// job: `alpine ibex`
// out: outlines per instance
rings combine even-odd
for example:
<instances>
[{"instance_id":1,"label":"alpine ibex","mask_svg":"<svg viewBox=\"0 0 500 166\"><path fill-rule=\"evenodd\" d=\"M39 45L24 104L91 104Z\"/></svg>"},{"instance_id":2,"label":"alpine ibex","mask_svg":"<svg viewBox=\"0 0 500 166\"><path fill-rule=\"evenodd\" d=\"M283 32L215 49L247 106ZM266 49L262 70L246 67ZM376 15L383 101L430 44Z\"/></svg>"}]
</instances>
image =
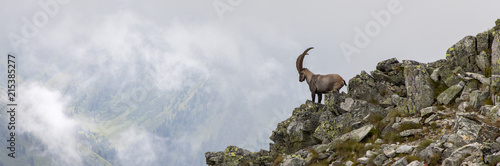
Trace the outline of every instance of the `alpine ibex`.
<instances>
[{"instance_id":1,"label":"alpine ibex","mask_svg":"<svg viewBox=\"0 0 500 166\"><path fill-rule=\"evenodd\" d=\"M346 82L344 80L340 75L336 74L321 75L312 73L311 71L306 68L303 68L303 62L305 55L308 55L308 51L309 51L315 47L311 47L307 49L297 58L296 65L299 75L299 81L302 82L306 80L309 86L311 93L313 103L315 100L315 96L317 93L318 97L318 103L321 103L322 98L322 94L326 93L333 90L338 91L345 85L347 86Z\"/></svg>"}]
</instances>

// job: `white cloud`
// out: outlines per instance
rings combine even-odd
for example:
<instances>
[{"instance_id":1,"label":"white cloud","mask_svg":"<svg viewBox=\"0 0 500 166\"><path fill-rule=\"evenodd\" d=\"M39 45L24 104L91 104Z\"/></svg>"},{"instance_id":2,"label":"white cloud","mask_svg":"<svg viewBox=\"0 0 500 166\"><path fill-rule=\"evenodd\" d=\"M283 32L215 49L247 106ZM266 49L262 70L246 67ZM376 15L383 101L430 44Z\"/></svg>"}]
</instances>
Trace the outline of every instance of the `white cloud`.
<instances>
[{"instance_id":1,"label":"white cloud","mask_svg":"<svg viewBox=\"0 0 500 166\"><path fill-rule=\"evenodd\" d=\"M144 166L157 164L161 154L156 152L163 150L162 144L163 146L162 139L143 130L139 130L133 127L132 127L114 136L110 141L114 144L114 145L117 152L119 165L130 166L137 166L144 165Z\"/></svg>"},{"instance_id":2,"label":"white cloud","mask_svg":"<svg viewBox=\"0 0 500 166\"><path fill-rule=\"evenodd\" d=\"M61 162L60 164L67 164L72 163L77 165L81 164L82 160L78 150L77 130L79 123L73 119L69 118L66 114L67 98L63 98L59 92L50 90L42 86L35 84L31 84L29 85L19 87L19 95L18 100L19 107L16 115L18 122L17 122L20 133L28 133L32 134L42 142L47 148L47 152Z\"/></svg>"}]
</instances>

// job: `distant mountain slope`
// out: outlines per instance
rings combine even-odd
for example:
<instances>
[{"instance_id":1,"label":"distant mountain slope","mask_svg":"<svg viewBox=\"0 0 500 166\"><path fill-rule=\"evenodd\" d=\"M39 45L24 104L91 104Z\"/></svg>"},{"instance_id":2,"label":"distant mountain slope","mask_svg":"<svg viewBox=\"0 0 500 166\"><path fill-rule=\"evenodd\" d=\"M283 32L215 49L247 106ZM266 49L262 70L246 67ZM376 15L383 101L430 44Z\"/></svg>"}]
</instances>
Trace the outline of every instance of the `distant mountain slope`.
<instances>
[{"instance_id":1,"label":"distant mountain slope","mask_svg":"<svg viewBox=\"0 0 500 166\"><path fill-rule=\"evenodd\" d=\"M65 96L71 97L65 105L64 115L79 122L77 138L79 143L75 145L82 158L83 165L125 165L119 158L120 153L116 146L120 142L112 141L133 128L143 133L152 133L151 137L162 137L158 144L170 146L170 139L191 131L206 121L206 117L215 105L210 107L206 104L218 97L208 93L205 90L208 79L194 79L198 83L185 87L181 90L161 90L157 88L151 75L143 75L138 78L127 80L119 77L115 78L106 78L99 81L91 81L93 85L82 85L86 83L69 74L77 71L71 71L58 72L52 76L47 72L52 69L42 70L34 76L30 77L28 81L24 81L20 73L19 78L18 89L26 90L30 85L26 82L38 82L41 86L58 92ZM69 163L60 162L57 155L46 153L47 146L41 143L41 139L29 132L17 132L17 157L14 161L8 158L5 150L0 151L0 165L64 165ZM170 163L172 159L158 156L153 163ZM22 118L31 114L31 110L24 110L16 114L17 118ZM0 124L8 124L6 112L2 111L0 115ZM5 111L5 94L1 93L0 107ZM0 128L1 133L8 133L6 127ZM7 134L1 134L0 139L7 140ZM70 69L79 70L77 66ZM3 67L0 71L6 73ZM51 109L48 107L36 109ZM5 80L0 85L5 85ZM133 163L125 163L126 166Z\"/></svg>"}]
</instances>

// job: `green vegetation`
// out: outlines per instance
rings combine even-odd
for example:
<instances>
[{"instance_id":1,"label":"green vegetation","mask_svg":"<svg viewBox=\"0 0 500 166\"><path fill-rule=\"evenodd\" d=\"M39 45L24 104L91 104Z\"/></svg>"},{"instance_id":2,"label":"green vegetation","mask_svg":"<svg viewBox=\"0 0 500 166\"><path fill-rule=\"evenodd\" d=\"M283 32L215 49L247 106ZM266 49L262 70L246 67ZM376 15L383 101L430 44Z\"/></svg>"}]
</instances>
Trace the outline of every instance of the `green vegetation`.
<instances>
[{"instance_id":1,"label":"green vegetation","mask_svg":"<svg viewBox=\"0 0 500 166\"><path fill-rule=\"evenodd\" d=\"M349 139L344 142L341 142L334 144L334 148L336 152L335 155L335 157L339 158L348 159L352 158L357 157L357 156L356 152L361 153L362 149L364 148L364 144L362 143L356 142L358 141L351 139Z\"/></svg>"},{"instance_id":2,"label":"green vegetation","mask_svg":"<svg viewBox=\"0 0 500 166\"><path fill-rule=\"evenodd\" d=\"M408 137L405 137L405 141L408 142L413 142L419 140L421 136L418 134L417 135L413 135Z\"/></svg>"},{"instance_id":3,"label":"green vegetation","mask_svg":"<svg viewBox=\"0 0 500 166\"><path fill-rule=\"evenodd\" d=\"M492 102L491 98L488 98L484 100L482 104L483 105L493 105L493 100Z\"/></svg>"},{"instance_id":4,"label":"green vegetation","mask_svg":"<svg viewBox=\"0 0 500 166\"><path fill-rule=\"evenodd\" d=\"M381 138L387 143L391 143L402 142L404 140L403 137L400 136L398 132L392 131L394 132L390 132L385 135L385 137Z\"/></svg>"},{"instance_id":5,"label":"green vegetation","mask_svg":"<svg viewBox=\"0 0 500 166\"><path fill-rule=\"evenodd\" d=\"M399 130L397 131L399 132L411 129L418 129L422 128L422 124L406 123L401 123L401 126Z\"/></svg>"},{"instance_id":6,"label":"green vegetation","mask_svg":"<svg viewBox=\"0 0 500 166\"><path fill-rule=\"evenodd\" d=\"M447 89L449 88L449 87L442 83L434 83L434 98L436 98L443 92Z\"/></svg>"},{"instance_id":7,"label":"green vegetation","mask_svg":"<svg viewBox=\"0 0 500 166\"><path fill-rule=\"evenodd\" d=\"M370 100L370 104L371 103L375 105L379 105L379 103L377 99L373 98Z\"/></svg>"},{"instance_id":8,"label":"green vegetation","mask_svg":"<svg viewBox=\"0 0 500 166\"><path fill-rule=\"evenodd\" d=\"M417 156L409 154L396 154L396 157L405 157L408 163L412 163L411 162L416 160L417 161L422 161L423 159Z\"/></svg>"},{"instance_id":9,"label":"green vegetation","mask_svg":"<svg viewBox=\"0 0 500 166\"><path fill-rule=\"evenodd\" d=\"M277 156L272 165L273 166L277 166L285 159L280 155L278 156Z\"/></svg>"},{"instance_id":10,"label":"green vegetation","mask_svg":"<svg viewBox=\"0 0 500 166\"><path fill-rule=\"evenodd\" d=\"M418 129L422 128L422 124L406 123L401 123L401 125L399 129L386 133L385 137L382 138L385 142L390 143L402 142L406 140L406 141L411 142L419 139L421 137L418 135L412 136L404 138L405 137L401 137L399 133L406 130L414 129Z\"/></svg>"},{"instance_id":11,"label":"green vegetation","mask_svg":"<svg viewBox=\"0 0 500 166\"><path fill-rule=\"evenodd\" d=\"M495 27L492 29L496 30L500 30L500 19L497 19L495 22Z\"/></svg>"},{"instance_id":12,"label":"green vegetation","mask_svg":"<svg viewBox=\"0 0 500 166\"><path fill-rule=\"evenodd\" d=\"M487 67L486 69L485 67L485 72L484 73L485 77L489 78L490 76L491 78L491 68ZM491 49L489 49L490 51L491 54Z\"/></svg>"},{"instance_id":13,"label":"green vegetation","mask_svg":"<svg viewBox=\"0 0 500 166\"><path fill-rule=\"evenodd\" d=\"M352 131L352 128L350 127L345 127L342 131L341 129L340 135L343 135L348 133Z\"/></svg>"},{"instance_id":14,"label":"green vegetation","mask_svg":"<svg viewBox=\"0 0 500 166\"><path fill-rule=\"evenodd\" d=\"M386 117L390 120L393 121L395 117L408 117L409 115L400 111L396 109L391 109L388 113Z\"/></svg>"},{"instance_id":15,"label":"green vegetation","mask_svg":"<svg viewBox=\"0 0 500 166\"><path fill-rule=\"evenodd\" d=\"M372 142L372 140L370 139L365 139L360 142L356 142L358 141L351 139L349 139L343 142L339 142L334 144L333 147L334 148L336 153L335 153L334 157L342 159L344 162L348 160L355 161L356 161L356 159L365 155L366 151L373 149L380 149L379 145L375 145L365 146L367 142Z\"/></svg>"},{"instance_id":16,"label":"green vegetation","mask_svg":"<svg viewBox=\"0 0 500 166\"><path fill-rule=\"evenodd\" d=\"M371 140L375 141L376 139L381 137L382 130L389 124L389 123L390 122L382 120L385 118L383 116L379 114L377 114L369 116L368 121L367 119L368 123L369 123L374 125L374 129L372 129L369 133L370 136L372 137Z\"/></svg>"},{"instance_id":17,"label":"green vegetation","mask_svg":"<svg viewBox=\"0 0 500 166\"><path fill-rule=\"evenodd\" d=\"M422 159L420 157L412 155L409 155L405 156L405 157L408 163L410 163L416 160L418 161L422 161Z\"/></svg>"},{"instance_id":18,"label":"green vegetation","mask_svg":"<svg viewBox=\"0 0 500 166\"><path fill-rule=\"evenodd\" d=\"M499 128L500 128L500 118L498 118L494 120L490 119L491 118L486 118L484 122L489 125L492 126Z\"/></svg>"},{"instance_id":19,"label":"green vegetation","mask_svg":"<svg viewBox=\"0 0 500 166\"><path fill-rule=\"evenodd\" d=\"M438 105L437 108L437 110L441 111L446 109L446 106L442 105Z\"/></svg>"},{"instance_id":20,"label":"green vegetation","mask_svg":"<svg viewBox=\"0 0 500 166\"><path fill-rule=\"evenodd\" d=\"M384 89L379 89L379 93L381 96L385 96L387 93L387 89L383 88Z\"/></svg>"},{"instance_id":21,"label":"green vegetation","mask_svg":"<svg viewBox=\"0 0 500 166\"><path fill-rule=\"evenodd\" d=\"M437 123L436 122L432 122L430 125L430 126L432 130L436 130L437 128Z\"/></svg>"},{"instance_id":22,"label":"green vegetation","mask_svg":"<svg viewBox=\"0 0 500 166\"><path fill-rule=\"evenodd\" d=\"M443 154L439 153L437 153L435 154L429 158L429 164L430 166L434 166L441 165L440 162L441 164L441 155Z\"/></svg>"},{"instance_id":23,"label":"green vegetation","mask_svg":"<svg viewBox=\"0 0 500 166\"><path fill-rule=\"evenodd\" d=\"M330 163L326 160L321 160L323 161L315 162L312 163L308 166L329 166Z\"/></svg>"},{"instance_id":24,"label":"green vegetation","mask_svg":"<svg viewBox=\"0 0 500 166\"><path fill-rule=\"evenodd\" d=\"M309 146L308 150L311 154L311 156L313 160L317 160L318 158L318 153L314 148L310 147Z\"/></svg>"},{"instance_id":25,"label":"green vegetation","mask_svg":"<svg viewBox=\"0 0 500 166\"><path fill-rule=\"evenodd\" d=\"M417 147L416 150L419 151L423 150L424 149L432 143L435 141L432 140L426 139L422 141L421 141Z\"/></svg>"}]
</instances>

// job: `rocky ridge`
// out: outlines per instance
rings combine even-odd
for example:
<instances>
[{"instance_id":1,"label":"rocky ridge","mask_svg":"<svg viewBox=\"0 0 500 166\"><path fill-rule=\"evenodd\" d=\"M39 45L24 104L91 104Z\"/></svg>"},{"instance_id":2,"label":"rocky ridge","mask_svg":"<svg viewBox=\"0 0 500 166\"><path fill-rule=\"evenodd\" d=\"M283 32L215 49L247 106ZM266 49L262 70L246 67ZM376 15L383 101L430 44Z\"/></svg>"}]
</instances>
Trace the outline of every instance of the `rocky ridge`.
<instances>
[{"instance_id":1,"label":"rocky ridge","mask_svg":"<svg viewBox=\"0 0 500 166\"><path fill-rule=\"evenodd\" d=\"M349 80L348 93L331 92L325 96L325 104L320 104L309 101L294 109L291 117L279 123L270 138L275 143L270 143L270 149L253 152L231 145L221 152L206 152L205 157L208 165L347 165L388 165L399 166L410 165L414 166L425 165L500 165L500 18L493 29L475 35L465 37L447 50L446 58L430 63L424 63L408 60L399 61L395 58L379 62L375 70L368 73L364 71Z\"/></svg>"}]
</instances>

